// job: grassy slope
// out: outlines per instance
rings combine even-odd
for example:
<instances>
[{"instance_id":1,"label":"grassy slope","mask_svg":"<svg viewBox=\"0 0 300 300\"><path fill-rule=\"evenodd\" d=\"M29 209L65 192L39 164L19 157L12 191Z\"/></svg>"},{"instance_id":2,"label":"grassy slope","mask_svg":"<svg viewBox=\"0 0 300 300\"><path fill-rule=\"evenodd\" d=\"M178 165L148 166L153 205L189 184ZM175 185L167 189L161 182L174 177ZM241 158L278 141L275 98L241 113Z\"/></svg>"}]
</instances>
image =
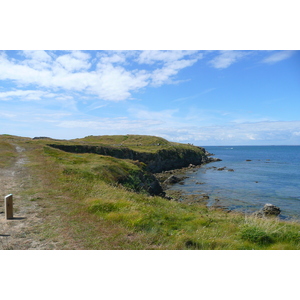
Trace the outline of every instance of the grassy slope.
<instances>
[{"instance_id":1,"label":"grassy slope","mask_svg":"<svg viewBox=\"0 0 300 300\"><path fill-rule=\"evenodd\" d=\"M24 192L29 200L35 199L39 205L43 206L45 222L40 226L45 237L50 238L64 240L66 249L300 249L300 224L275 220L258 219L236 213L229 213L219 210L210 210L205 206L197 203L189 205L130 191L114 182L121 173L139 169L139 165L128 160L121 160L94 154L74 154L47 147L48 140L33 140L24 138L0 136L0 147L6 154L16 144L26 148L28 156L31 162L30 167L36 184L35 188ZM156 147L172 147L176 145L159 138L136 136L118 136L112 137L89 137L75 141L83 143L122 144L127 147L148 147L148 151L155 151Z\"/></svg>"},{"instance_id":2,"label":"grassy slope","mask_svg":"<svg viewBox=\"0 0 300 300\"><path fill-rule=\"evenodd\" d=\"M183 144L174 142L170 142L160 137L141 135L119 135L109 136L103 135L105 136L88 136L84 138L76 139L65 141L54 141L57 143L72 145L82 145L103 146L126 147L135 151L140 152L149 152L154 153L160 150L167 149L192 149L198 151L199 149L189 144Z\"/></svg>"}]
</instances>

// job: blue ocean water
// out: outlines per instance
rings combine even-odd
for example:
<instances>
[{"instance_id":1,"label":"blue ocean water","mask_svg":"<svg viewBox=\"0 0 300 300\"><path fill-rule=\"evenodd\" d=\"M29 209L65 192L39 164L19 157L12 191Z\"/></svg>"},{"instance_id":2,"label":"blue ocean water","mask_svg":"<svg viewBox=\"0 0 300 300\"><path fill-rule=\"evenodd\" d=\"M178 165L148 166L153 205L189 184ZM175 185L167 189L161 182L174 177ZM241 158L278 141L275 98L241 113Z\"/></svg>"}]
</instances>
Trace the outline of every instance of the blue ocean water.
<instances>
[{"instance_id":1,"label":"blue ocean water","mask_svg":"<svg viewBox=\"0 0 300 300\"><path fill-rule=\"evenodd\" d=\"M184 190L187 193L195 194L200 193L207 193L210 197L208 205L216 204L216 198L219 204L225 206L232 210L236 210L250 213L261 209L267 203L271 203L279 207L282 211L280 217L284 219L295 219L300 220L300 146L222 146L218 147L204 147L209 152L214 154L223 161L206 164L194 172L189 172L188 176L183 185L176 185L172 188ZM227 171L232 168L235 171ZM223 170L217 169L227 167Z\"/></svg>"}]
</instances>

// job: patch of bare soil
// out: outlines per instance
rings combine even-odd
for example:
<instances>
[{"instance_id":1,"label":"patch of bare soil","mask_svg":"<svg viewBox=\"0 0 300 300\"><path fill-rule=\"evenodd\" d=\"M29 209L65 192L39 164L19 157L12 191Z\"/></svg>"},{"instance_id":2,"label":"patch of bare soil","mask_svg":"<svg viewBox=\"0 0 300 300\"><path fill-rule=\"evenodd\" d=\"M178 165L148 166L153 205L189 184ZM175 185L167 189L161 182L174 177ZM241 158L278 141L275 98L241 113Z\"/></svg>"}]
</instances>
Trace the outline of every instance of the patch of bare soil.
<instances>
[{"instance_id":1,"label":"patch of bare soil","mask_svg":"<svg viewBox=\"0 0 300 300\"><path fill-rule=\"evenodd\" d=\"M56 243L40 237L38 230L38 225L42 223L43 219L41 215L42 209L34 200L23 196L30 187L32 183L31 176L26 165L28 162L25 149L17 145L15 145L17 153L17 157L14 163L10 167L0 168L0 246L0 250L14 250L37 249L56 249ZM6 219L5 216L4 197L9 194L13 194L13 207L14 212L13 219Z\"/></svg>"}]
</instances>

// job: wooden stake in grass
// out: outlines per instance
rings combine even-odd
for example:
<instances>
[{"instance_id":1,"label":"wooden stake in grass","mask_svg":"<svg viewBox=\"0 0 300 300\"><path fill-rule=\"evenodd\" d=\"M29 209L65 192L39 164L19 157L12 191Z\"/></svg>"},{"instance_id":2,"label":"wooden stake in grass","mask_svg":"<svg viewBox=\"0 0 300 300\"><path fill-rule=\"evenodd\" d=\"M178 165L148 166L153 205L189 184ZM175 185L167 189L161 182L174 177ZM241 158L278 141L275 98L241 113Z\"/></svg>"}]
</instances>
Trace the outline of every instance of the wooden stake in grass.
<instances>
[{"instance_id":1,"label":"wooden stake in grass","mask_svg":"<svg viewBox=\"0 0 300 300\"><path fill-rule=\"evenodd\" d=\"M13 196L14 195L10 194L6 196L5 197L5 215L6 219L12 219L13 217Z\"/></svg>"}]
</instances>

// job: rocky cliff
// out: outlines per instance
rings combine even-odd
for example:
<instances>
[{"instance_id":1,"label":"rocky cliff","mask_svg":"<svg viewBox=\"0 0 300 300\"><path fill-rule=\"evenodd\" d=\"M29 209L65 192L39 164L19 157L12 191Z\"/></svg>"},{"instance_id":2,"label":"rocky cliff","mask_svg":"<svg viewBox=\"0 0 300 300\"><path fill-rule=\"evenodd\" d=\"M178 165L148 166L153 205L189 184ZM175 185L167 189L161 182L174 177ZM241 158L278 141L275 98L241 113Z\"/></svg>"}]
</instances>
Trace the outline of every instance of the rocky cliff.
<instances>
[{"instance_id":1,"label":"rocky cliff","mask_svg":"<svg viewBox=\"0 0 300 300\"><path fill-rule=\"evenodd\" d=\"M161 149L154 153L144 152L138 152L126 147L99 146L83 145L71 145L53 144L49 144L49 146L68 152L77 153L92 153L111 156L117 158L124 159L137 160L146 164L146 169L152 173L156 173L169 170L176 169L189 166L190 164L197 165L209 162L209 157L205 153L205 149L200 147L194 146L191 150L190 148L176 147L169 149Z\"/></svg>"}]
</instances>

